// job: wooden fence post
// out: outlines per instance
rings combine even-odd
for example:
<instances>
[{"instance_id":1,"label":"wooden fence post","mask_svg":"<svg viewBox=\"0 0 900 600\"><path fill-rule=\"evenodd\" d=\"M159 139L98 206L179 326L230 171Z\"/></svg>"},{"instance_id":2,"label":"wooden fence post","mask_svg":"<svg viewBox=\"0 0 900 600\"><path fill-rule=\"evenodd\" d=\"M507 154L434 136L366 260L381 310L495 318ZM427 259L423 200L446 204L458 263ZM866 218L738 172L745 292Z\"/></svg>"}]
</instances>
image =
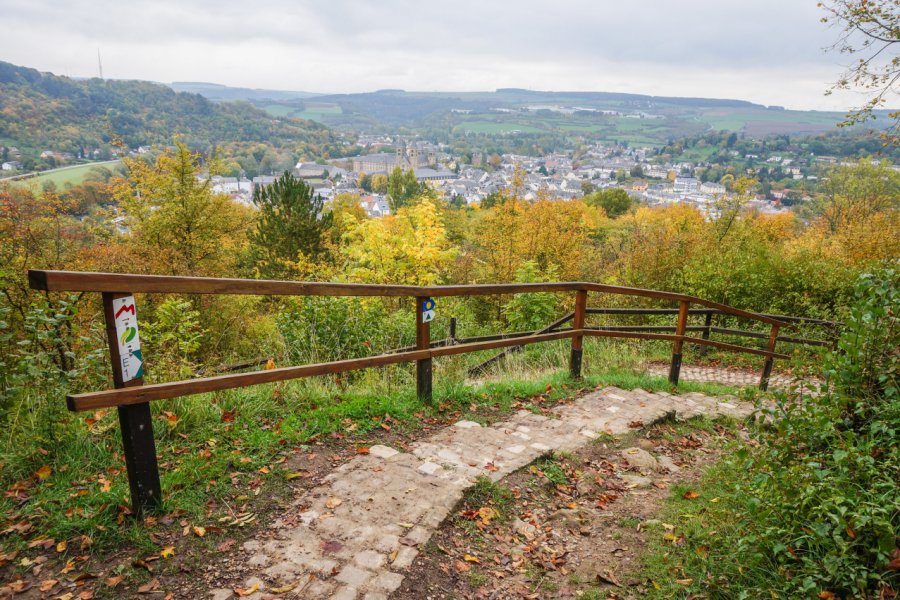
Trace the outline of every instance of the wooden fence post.
<instances>
[{"instance_id":1,"label":"wooden fence post","mask_svg":"<svg viewBox=\"0 0 900 600\"><path fill-rule=\"evenodd\" d=\"M139 516L160 506L162 498L150 407L148 402L117 407L131 495L133 515ZM103 302L106 327L115 389L143 385L143 356L141 352L134 299L131 294L103 292Z\"/></svg>"},{"instance_id":2,"label":"wooden fence post","mask_svg":"<svg viewBox=\"0 0 900 600\"><path fill-rule=\"evenodd\" d=\"M774 356L766 356L763 369L759 385L759 389L763 391L767 390L774 363ZM779 329L778 325L773 325L771 329L767 347L768 352L774 352L776 346Z\"/></svg>"},{"instance_id":3,"label":"wooden fence post","mask_svg":"<svg viewBox=\"0 0 900 600\"><path fill-rule=\"evenodd\" d=\"M416 349L421 350L430 348L430 322L434 317L434 301L428 297L416 297ZM419 400L430 405L433 399L432 388L432 358L417 360L417 396Z\"/></svg>"},{"instance_id":4,"label":"wooden fence post","mask_svg":"<svg viewBox=\"0 0 900 600\"><path fill-rule=\"evenodd\" d=\"M670 366L669 381L672 385L678 385L679 378L682 359L683 337L685 335L687 320L689 312L689 302L685 301L681 301L677 318L675 335L680 337L673 342L673 353Z\"/></svg>"},{"instance_id":5,"label":"wooden fence post","mask_svg":"<svg viewBox=\"0 0 900 600\"><path fill-rule=\"evenodd\" d=\"M711 311L707 311L705 315L704 325L704 329L702 333L702 339L709 340L711 332L713 314ZM707 346L701 346L699 351L701 356L705 356L707 354L709 347Z\"/></svg>"},{"instance_id":6,"label":"wooden fence post","mask_svg":"<svg viewBox=\"0 0 900 600\"><path fill-rule=\"evenodd\" d=\"M570 359L570 374L573 379L580 379L582 375L583 343L583 336L578 336L572 337ZM573 329L583 329L585 324L585 319L587 300L587 290L577 290L575 308L573 319Z\"/></svg>"},{"instance_id":7,"label":"wooden fence post","mask_svg":"<svg viewBox=\"0 0 900 600\"><path fill-rule=\"evenodd\" d=\"M449 336L451 343L455 343L457 340L457 317L451 317L450 321Z\"/></svg>"}]
</instances>

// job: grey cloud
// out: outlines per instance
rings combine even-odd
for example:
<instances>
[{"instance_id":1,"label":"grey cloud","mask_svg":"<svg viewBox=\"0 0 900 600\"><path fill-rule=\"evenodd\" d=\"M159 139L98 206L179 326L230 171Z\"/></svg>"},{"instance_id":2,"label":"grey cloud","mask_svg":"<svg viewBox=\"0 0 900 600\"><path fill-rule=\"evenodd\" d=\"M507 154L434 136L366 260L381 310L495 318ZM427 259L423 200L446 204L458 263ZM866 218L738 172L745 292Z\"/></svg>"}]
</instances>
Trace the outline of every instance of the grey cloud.
<instances>
[{"instance_id":1,"label":"grey cloud","mask_svg":"<svg viewBox=\"0 0 900 600\"><path fill-rule=\"evenodd\" d=\"M820 24L815 0L758 0L740 3L723 0L654 0L634 1L545 0L428 2L407 0L256 1L236 0L0 0L3 28L11 33L0 37L0 59L72 75L94 75L97 47L103 49L108 75L168 81L178 79L208 80L234 85L329 91L358 91L388 87L415 89L489 89L505 86L538 87L545 89L610 89L597 86L643 86L622 91L740 97L801 106L834 106L839 98L822 99L826 83L840 72L837 55L824 55L821 49L833 40L834 33Z\"/></svg>"}]
</instances>

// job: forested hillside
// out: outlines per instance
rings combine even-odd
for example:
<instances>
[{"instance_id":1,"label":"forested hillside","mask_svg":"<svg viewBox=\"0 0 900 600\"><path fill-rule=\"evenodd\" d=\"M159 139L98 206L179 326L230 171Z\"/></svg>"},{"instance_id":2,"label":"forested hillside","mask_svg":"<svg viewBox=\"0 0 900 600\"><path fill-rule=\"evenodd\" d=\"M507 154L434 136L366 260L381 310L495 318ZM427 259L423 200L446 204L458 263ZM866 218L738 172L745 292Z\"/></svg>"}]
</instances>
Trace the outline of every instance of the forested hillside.
<instances>
[{"instance_id":1,"label":"forested hillside","mask_svg":"<svg viewBox=\"0 0 900 600\"><path fill-rule=\"evenodd\" d=\"M292 118L275 118L247 103L217 104L198 94L177 92L163 85L148 82L93 79L78 80L0 62L0 144L18 147L24 159L32 159L45 150L70 153L76 158L89 155L96 149L106 153L113 139L120 138L128 148L170 142L177 133L187 145L199 149L245 143L265 143L301 154L319 154L335 143L335 138L325 126L310 121Z\"/></svg>"}]
</instances>

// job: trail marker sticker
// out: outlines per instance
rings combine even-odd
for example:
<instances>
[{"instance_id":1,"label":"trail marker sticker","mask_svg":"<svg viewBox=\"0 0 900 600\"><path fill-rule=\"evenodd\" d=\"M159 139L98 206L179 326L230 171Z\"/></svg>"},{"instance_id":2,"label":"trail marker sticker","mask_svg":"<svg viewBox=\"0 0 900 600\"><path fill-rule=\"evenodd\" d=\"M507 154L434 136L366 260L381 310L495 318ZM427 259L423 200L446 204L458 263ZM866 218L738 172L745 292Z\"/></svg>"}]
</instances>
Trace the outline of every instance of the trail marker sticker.
<instances>
[{"instance_id":1,"label":"trail marker sticker","mask_svg":"<svg viewBox=\"0 0 900 600\"><path fill-rule=\"evenodd\" d=\"M429 298L422 302L421 310L422 318L422 323L427 323L435 319L436 314L434 308L435 310L435 303L433 299Z\"/></svg>"},{"instance_id":2,"label":"trail marker sticker","mask_svg":"<svg viewBox=\"0 0 900 600\"><path fill-rule=\"evenodd\" d=\"M116 335L121 364L122 381L127 382L143 376L143 362L135 306L135 301L133 295L113 300L113 310L115 321Z\"/></svg>"}]
</instances>

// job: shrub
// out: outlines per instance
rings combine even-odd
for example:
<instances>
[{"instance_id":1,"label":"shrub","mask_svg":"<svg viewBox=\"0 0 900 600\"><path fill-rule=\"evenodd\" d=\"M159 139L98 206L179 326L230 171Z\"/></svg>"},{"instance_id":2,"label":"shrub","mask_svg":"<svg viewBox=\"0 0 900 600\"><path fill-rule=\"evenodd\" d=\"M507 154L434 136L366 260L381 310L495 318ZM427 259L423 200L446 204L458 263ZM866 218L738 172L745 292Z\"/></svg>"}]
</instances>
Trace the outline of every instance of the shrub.
<instances>
[{"instance_id":1,"label":"shrub","mask_svg":"<svg viewBox=\"0 0 900 600\"><path fill-rule=\"evenodd\" d=\"M878 274L861 276L854 290L855 303L847 318L838 349L825 359L826 382L819 397L782 396L768 413L767 425L756 430L756 444L743 448L709 475L708 486L722 488L723 501L697 519L705 524L702 529L687 532L687 544L668 557L669 564L676 563L693 582L688 589L673 586L668 592L703 592L711 598L891 598L900 583L900 547L900 508L897 503L900 478L900 403L898 399L897 371L900 364L900 272L888 268Z\"/></svg>"},{"instance_id":2,"label":"shrub","mask_svg":"<svg viewBox=\"0 0 900 600\"><path fill-rule=\"evenodd\" d=\"M780 582L775 586L785 593L806 594L824 591L847 597L869 597L882 585L897 585L898 572L888 570L892 553L896 552L900 520L897 504L897 485L900 480L900 405L898 401L897 370L900 363L900 333L900 273L889 268L878 275L863 275L855 288L855 304L848 317L838 350L828 357L826 371L830 388L822 398L802 402L786 397L773 415L775 427L760 434L760 449L753 458L753 470L759 474L749 490L761 517L746 538L739 542L738 551L764 556L776 566Z\"/></svg>"}]
</instances>

